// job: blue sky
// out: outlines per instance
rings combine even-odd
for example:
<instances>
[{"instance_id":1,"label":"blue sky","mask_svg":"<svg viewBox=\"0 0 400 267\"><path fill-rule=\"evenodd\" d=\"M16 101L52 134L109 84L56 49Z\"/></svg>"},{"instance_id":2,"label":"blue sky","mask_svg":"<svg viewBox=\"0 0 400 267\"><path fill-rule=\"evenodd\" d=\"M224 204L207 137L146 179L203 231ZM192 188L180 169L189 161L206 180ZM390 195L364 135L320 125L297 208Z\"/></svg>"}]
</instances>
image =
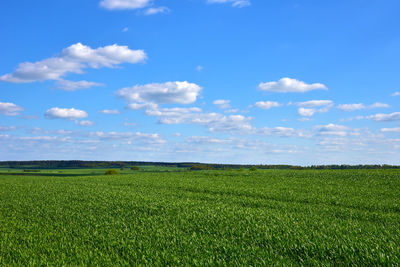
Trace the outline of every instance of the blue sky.
<instances>
[{"instance_id":1,"label":"blue sky","mask_svg":"<svg viewBox=\"0 0 400 267\"><path fill-rule=\"evenodd\" d=\"M400 16L400 2L396 0L363 1L185 0L136 0L38 1L15 0L0 2L0 31L2 35L0 46L0 160L67 159L100 160L193 161L223 163L286 164L400 164Z\"/></svg>"}]
</instances>

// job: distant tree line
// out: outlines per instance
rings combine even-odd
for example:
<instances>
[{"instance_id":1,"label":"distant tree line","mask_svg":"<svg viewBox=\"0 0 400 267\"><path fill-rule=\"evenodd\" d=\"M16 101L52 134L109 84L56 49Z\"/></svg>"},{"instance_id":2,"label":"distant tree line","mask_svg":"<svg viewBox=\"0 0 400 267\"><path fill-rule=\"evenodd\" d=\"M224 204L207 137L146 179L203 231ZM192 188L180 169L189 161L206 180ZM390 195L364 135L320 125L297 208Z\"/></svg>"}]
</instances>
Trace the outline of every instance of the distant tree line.
<instances>
[{"instance_id":1,"label":"distant tree line","mask_svg":"<svg viewBox=\"0 0 400 267\"><path fill-rule=\"evenodd\" d=\"M126 161L84 161L74 160L58 161L44 160L42 161L4 161L0 162L0 167L4 167L22 169L53 169L68 168L72 169L87 168L130 168L133 166L152 166L184 168L195 170L224 170L245 168L249 169L253 167L260 169L284 169L288 170L293 169L293 170L324 169L400 169L400 166L392 165L318 165L306 166L284 165L249 165L227 164L215 164L190 162L180 163L156 162Z\"/></svg>"}]
</instances>

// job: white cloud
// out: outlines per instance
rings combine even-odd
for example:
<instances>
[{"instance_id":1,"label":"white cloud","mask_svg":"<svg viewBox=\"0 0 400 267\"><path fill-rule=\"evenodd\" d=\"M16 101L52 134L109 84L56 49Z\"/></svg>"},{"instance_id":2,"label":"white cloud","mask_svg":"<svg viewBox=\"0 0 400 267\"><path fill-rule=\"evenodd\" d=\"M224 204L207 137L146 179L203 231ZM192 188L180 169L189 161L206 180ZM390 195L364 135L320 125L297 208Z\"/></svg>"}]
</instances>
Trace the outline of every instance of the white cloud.
<instances>
[{"instance_id":1,"label":"white cloud","mask_svg":"<svg viewBox=\"0 0 400 267\"><path fill-rule=\"evenodd\" d=\"M233 132L248 133L253 129L249 122L252 118L239 115L229 115L229 116L218 113L203 113L201 109L197 107L183 108L161 108L156 105L134 105L132 109L138 109L140 108L145 109L145 114L149 116L157 116L160 124L198 124L207 127L209 131L216 132ZM132 108L132 104L128 107Z\"/></svg>"},{"instance_id":2,"label":"white cloud","mask_svg":"<svg viewBox=\"0 0 400 267\"><path fill-rule=\"evenodd\" d=\"M271 101L259 101L254 104L254 105L259 108L268 110L269 109L275 107L279 107L283 105L277 102Z\"/></svg>"},{"instance_id":3,"label":"white cloud","mask_svg":"<svg viewBox=\"0 0 400 267\"><path fill-rule=\"evenodd\" d=\"M149 5L152 2L149 0L103 0L100 2L100 6L107 9L112 10L136 9L143 8Z\"/></svg>"},{"instance_id":4,"label":"white cloud","mask_svg":"<svg viewBox=\"0 0 400 267\"><path fill-rule=\"evenodd\" d=\"M314 115L316 111L315 109L301 108L298 109L298 114L301 116L310 117Z\"/></svg>"},{"instance_id":5,"label":"white cloud","mask_svg":"<svg viewBox=\"0 0 400 267\"><path fill-rule=\"evenodd\" d=\"M49 109L45 112L45 116L50 119L81 119L87 117L88 115L85 111L81 110L78 110L74 108L69 108L71 109L65 108L61 108L56 107Z\"/></svg>"},{"instance_id":6,"label":"white cloud","mask_svg":"<svg viewBox=\"0 0 400 267\"><path fill-rule=\"evenodd\" d=\"M116 44L111 45L97 48L98 49L93 49L80 43L77 43L63 50L62 57L71 60L75 60L79 62L85 63L94 68L107 67L113 67L120 64L125 63L136 63L143 62L147 57L143 50L132 50L127 47L129 46L120 46Z\"/></svg>"},{"instance_id":7,"label":"white cloud","mask_svg":"<svg viewBox=\"0 0 400 267\"><path fill-rule=\"evenodd\" d=\"M30 128L29 132L36 135L72 135L73 133L72 131L60 129L61 130L45 130L41 128L37 127L35 127L31 129Z\"/></svg>"},{"instance_id":8,"label":"white cloud","mask_svg":"<svg viewBox=\"0 0 400 267\"><path fill-rule=\"evenodd\" d=\"M251 4L252 3L248 0L235 0L232 5L234 7L242 8L243 7L250 6Z\"/></svg>"},{"instance_id":9,"label":"white cloud","mask_svg":"<svg viewBox=\"0 0 400 267\"><path fill-rule=\"evenodd\" d=\"M235 7L241 8L244 7L251 5L251 4L250 0L207 0L207 2L212 4L213 3L232 3L232 6Z\"/></svg>"},{"instance_id":10,"label":"white cloud","mask_svg":"<svg viewBox=\"0 0 400 267\"><path fill-rule=\"evenodd\" d=\"M161 144L165 143L165 140L158 134L153 134L137 132L136 133L130 132L104 132L98 131L100 132L93 132L89 133L89 137L100 138L98 139L106 141L117 140L123 141L127 144L131 144L134 141L140 141L145 143L156 144Z\"/></svg>"},{"instance_id":11,"label":"white cloud","mask_svg":"<svg viewBox=\"0 0 400 267\"><path fill-rule=\"evenodd\" d=\"M133 110L148 109L157 109L158 107L158 105L154 103L130 103L129 105L128 103L128 108Z\"/></svg>"},{"instance_id":12,"label":"white cloud","mask_svg":"<svg viewBox=\"0 0 400 267\"><path fill-rule=\"evenodd\" d=\"M236 113L240 110L238 109L228 109L223 111L225 112L224 113L228 114L235 113Z\"/></svg>"},{"instance_id":13,"label":"white cloud","mask_svg":"<svg viewBox=\"0 0 400 267\"><path fill-rule=\"evenodd\" d=\"M298 109L298 114L302 116L310 117L314 115L316 113L324 113L329 111L329 110L333 105L333 101L329 100L311 100L309 101L301 102L297 102L296 105L300 107L302 107ZM321 108L316 108L319 107Z\"/></svg>"},{"instance_id":14,"label":"white cloud","mask_svg":"<svg viewBox=\"0 0 400 267\"><path fill-rule=\"evenodd\" d=\"M66 80L60 79L62 80L58 80L56 84L58 89L69 91L73 91L81 89L85 89L96 86L104 86L104 84L100 83L93 82L89 82L84 80L80 81L72 81Z\"/></svg>"},{"instance_id":15,"label":"white cloud","mask_svg":"<svg viewBox=\"0 0 400 267\"><path fill-rule=\"evenodd\" d=\"M130 30L129 29L128 27L124 27L122 30L122 32L126 32Z\"/></svg>"},{"instance_id":16,"label":"white cloud","mask_svg":"<svg viewBox=\"0 0 400 267\"><path fill-rule=\"evenodd\" d=\"M398 128L383 128L382 127L381 132L389 132L400 133L400 127L396 127Z\"/></svg>"},{"instance_id":17,"label":"white cloud","mask_svg":"<svg viewBox=\"0 0 400 267\"><path fill-rule=\"evenodd\" d=\"M387 114L377 114L368 116L367 119L371 119L377 121L377 122L388 121L393 121L400 120L400 112L393 112L395 113Z\"/></svg>"},{"instance_id":18,"label":"white cloud","mask_svg":"<svg viewBox=\"0 0 400 267\"><path fill-rule=\"evenodd\" d=\"M329 100L309 100L311 101L301 102L297 102L296 105L300 107L311 108L323 106L331 106L333 105L333 101Z\"/></svg>"},{"instance_id":19,"label":"white cloud","mask_svg":"<svg viewBox=\"0 0 400 267\"><path fill-rule=\"evenodd\" d=\"M257 131L259 134L266 135L270 135L286 137L292 137L297 136L299 135L297 131L296 130L292 128L282 127L277 127L271 128L266 127L262 128Z\"/></svg>"},{"instance_id":20,"label":"white cloud","mask_svg":"<svg viewBox=\"0 0 400 267\"><path fill-rule=\"evenodd\" d=\"M326 135L343 136L341 137L347 136L347 131L349 128L345 126L341 125L330 124L326 125L322 125L314 127L315 129L319 130L319 135Z\"/></svg>"},{"instance_id":21,"label":"white cloud","mask_svg":"<svg viewBox=\"0 0 400 267\"><path fill-rule=\"evenodd\" d=\"M144 11L144 14L147 15L153 15L161 13L164 14L168 13L171 10L166 7L151 7L153 8L149 8Z\"/></svg>"},{"instance_id":22,"label":"white cloud","mask_svg":"<svg viewBox=\"0 0 400 267\"><path fill-rule=\"evenodd\" d=\"M163 124L177 124L186 123L190 122L193 118L197 116L197 113L199 113L202 111L201 109L196 107L184 108L160 108L157 106L153 106L155 107L149 107L145 110L145 114L151 116L155 116L159 117L159 122Z\"/></svg>"},{"instance_id":23,"label":"white cloud","mask_svg":"<svg viewBox=\"0 0 400 267\"><path fill-rule=\"evenodd\" d=\"M364 109L366 108L364 104L360 103L357 103L353 104L341 104L337 106L337 108L343 111L352 111Z\"/></svg>"},{"instance_id":24,"label":"white cloud","mask_svg":"<svg viewBox=\"0 0 400 267\"><path fill-rule=\"evenodd\" d=\"M281 78L278 82L272 81L273 82L260 83L258 87L259 90L266 91L282 93L293 92L307 92L309 91L322 89L323 90L327 90L327 87L321 83L307 84L303 82L298 80L285 77L286 78Z\"/></svg>"},{"instance_id":25,"label":"white cloud","mask_svg":"<svg viewBox=\"0 0 400 267\"><path fill-rule=\"evenodd\" d=\"M359 116L353 117L342 119L339 120L341 121L349 121L360 120L365 119L365 117L360 115Z\"/></svg>"},{"instance_id":26,"label":"white cloud","mask_svg":"<svg viewBox=\"0 0 400 267\"><path fill-rule=\"evenodd\" d=\"M302 122L310 121L313 119L309 118L303 117L298 119L297 120L297 121Z\"/></svg>"},{"instance_id":27,"label":"white cloud","mask_svg":"<svg viewBox=\"0 0 400 267\"><path fill-rule=\"evenodd\" d=\"M75 121L75 124L82 126L93 126L94 124L94 122L88 120L85 120L81 121Z\"/></svg>"},{"instance_id":28,"label":"white cloud","mask_svg":"<svg viewBox=\"0 0 400 267\"><path fill-rule=\"evenodd\" d=\"M4 102L0 102L0 114L2 114L6 116L14 116L19 115L20 112L24 110L25 109L12 103Z\"/></svg>"},{"instance_id":29,"label":"white cloud","mask_svg":"<svg viewBox=\"0 0 400 267\"><path fill-rule=\"evenodd\" d=\"M390 96L400 96L400 92L395 92Z\"/></svg>"},{"instance_id":30,"label":"white cloud","mask_svg":"<svg viewBox=\"0 0 400 267\"><path fill-rule=\"evenodd\" d=\"M85 68L97 68L106 67L111 68L124 63L135 63L144 62L147 57L146 53L142 50L132 50L125 46L120 46L116 44L93 49L80 43L78 43L65 48L59 56L54 57L35 62L27 62L19 64L19 65L15 72L1 76L0 79L2 81L16 83L24 83L48 80L59 80L68 73L74 73L81 74Z\"/></svg>"},{"instance_id":31,"label":"white cloud","mask_svg":"<svg viewBox=\"0 0 400 267\"><path fill-rule=\"evenodd\" d=\"M197 67L196 65L196 70L199 72L203 71L204 67L203 69L203 66L199 65Z\"/></svg>"},{"instance_id":32,"label":"white cloud","mask_svg":"<svg viewBox=\"0 0 400 267\"><path fill-rule=\"evenodd\" d=\"M385 103L383 103L377 102L369 106L369 108L388 108L391 106Z\"/></svg>"},{"instance_id":33,"label":"white cloud","mask_svg":"<svg viewBox=\"0 0 400 267\"><path fill-rule=\"evenodd\" d=\"M323 125L317 126L315 128L321 131L343 131L348 129L348 127L347 126L332 124L332 123L327 125Z\"/></svg>"},{"instance_id":34,"label":"white cloud","mask_svg":"<svg viewBox=\"0 0 400 267\"><path fill-rule=\"evenodd\" d=\"M117 110L110 110L106 109L104 110L98 111L103 114L109 114L107 115L112 114L114 115L117 114L121 113Z\"/></svg>"},{"instance_id":35,"label":"white cloud","mask_svg":"<svg viewBox=\"0 0 400 267\"><path fill-rule=\"evenodd\" d=\"M182 82L176 81L177 82L155 83L143 85L137 85L132 87L126 88L121 89L117 91L117 95L123 98L132 103L140 103L144 104L148 103L167 104L177 103L182 104L189 104L195 102L202 88L196 84L192 83L188 83L187 81Z\"/></svg>"},{"instance_id":36,"label":"white cloud","mask_svg":"<svg viewBox=\"0 0 400 267\"><path fill-rule=\"evenodd\" d=\"M217 106L222 109L229 109L231 107L230 104L230 100L215 100L214 102L213 100L213 104Z\"/></svg>"},{"instance_id":37,"label":"white cloud","mask_svg":"<svg viewBox=\"0 0 400 267\"><path fill-rule=\"evenodd\" d=\"M226 116L221 114L215 113L207 113L203 114L197 118L193 119L192 122L204 125L212 132L236 132L243 133L251 131L253 129L249 122L252 118L239 115L234 115Z\"/></svg>"},{"instance_id":38,"label":"white cloud","mask_svg":"<svg viewBox=\"0 0 400 267\"><path fill-rule=\"evenodd\" d=\"M224 139L206 136L193 136L185 138L185 141L188 143L205 145L214 144L225 144L230 143L233 141L230 139Z\"/></svg>"},{"instance_id":39,"label":"white cloud","mask_svg":"<svg viewBox=\"0 0 400 267\"><path fill-rule=\"evenodd\" d=\"M327 135L340 136L342 137L347 136L347 132L343 131L325 131L327 132L322 131L321 133L320 131L320 135Z\"/></svg>"},{"instance_id":40,"label":"white cloud","mask_svg":"<svg viewBox=\"0 0 400 267\"><path fill-rule=\"evenodd\" d=\"M39 136L33 136L11 137L13 140L24 141L53 141L59 144L72 144L99 144L104 145L107 143L111 143L115 144L118 143L126 145L136 143L140 145L155 145L164 144L165 140L158 134L154 133L128 132L86 132L80 131L50 130L45 130L38 128L33 128L31 133Z\"/></svg>"},{"instance_id":41,"label":"white cloud","mask_svg":"<svg viewBox=\"0 0 400 267\"><path fill-rule=\"evenodd\" d=\"M365 105L361 103L345 104L341 104L337 106L337 108L343 111L349 112L350 111L360 110L368 108L372 109L375 108L386 108L390 107L388 104L384 103L377 102L367 106L365 106Z\"/></svg>"}]
</instances>

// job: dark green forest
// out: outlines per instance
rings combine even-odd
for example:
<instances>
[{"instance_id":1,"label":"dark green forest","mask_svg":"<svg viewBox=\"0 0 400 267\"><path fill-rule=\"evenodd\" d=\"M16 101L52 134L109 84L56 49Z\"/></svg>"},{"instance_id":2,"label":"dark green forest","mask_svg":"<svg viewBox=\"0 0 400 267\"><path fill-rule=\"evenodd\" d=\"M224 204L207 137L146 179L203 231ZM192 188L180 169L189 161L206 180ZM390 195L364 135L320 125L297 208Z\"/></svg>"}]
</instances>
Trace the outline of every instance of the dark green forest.
<instances>
[{"instance_id":1,"label":"dark green forest","mask_svg":"<svg viewBox=\"0 0 400 267\"><path fill-rule=\"evenodd\" d=\"M91 161L69 160L62 161L48 160L40 160L38 161L4 161L0 162L0 167L7 168L13 168L20 169L24 168L35 169L52 169L69 168L73 169L88 168L122 168L134 166L151 166L170 167L187 168L193 170L221 170L232 169L249 168L254 167L258 169L294 169L298 170L321 169L395 169L400 169L400 166L392 165L315 165L307 166L285 165L271 165L267 164L257 165L222 164L203 163L191 162L179 162L175 163L165 162L155 162L133 161Z\"/></svg>"}]
</instances>

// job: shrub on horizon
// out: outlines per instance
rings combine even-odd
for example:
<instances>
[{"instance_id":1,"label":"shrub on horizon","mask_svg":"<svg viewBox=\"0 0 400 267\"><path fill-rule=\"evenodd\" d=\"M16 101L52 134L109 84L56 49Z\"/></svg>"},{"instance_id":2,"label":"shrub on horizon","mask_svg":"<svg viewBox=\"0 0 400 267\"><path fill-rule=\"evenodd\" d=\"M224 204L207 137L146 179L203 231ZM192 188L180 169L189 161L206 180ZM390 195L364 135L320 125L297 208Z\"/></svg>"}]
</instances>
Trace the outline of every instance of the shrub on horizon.
<instances>
[{"instance_id":1,"label":"shrub on horizon","mask_svg":"<svg viewBox=\"0 0 400 267\"><path fill-rule=\"evenodd\" d=\"M115 169L108 169L107 171L106 169L105 175L118 175L119 173L119 171Z\"/></svg>"}]
</instances>

